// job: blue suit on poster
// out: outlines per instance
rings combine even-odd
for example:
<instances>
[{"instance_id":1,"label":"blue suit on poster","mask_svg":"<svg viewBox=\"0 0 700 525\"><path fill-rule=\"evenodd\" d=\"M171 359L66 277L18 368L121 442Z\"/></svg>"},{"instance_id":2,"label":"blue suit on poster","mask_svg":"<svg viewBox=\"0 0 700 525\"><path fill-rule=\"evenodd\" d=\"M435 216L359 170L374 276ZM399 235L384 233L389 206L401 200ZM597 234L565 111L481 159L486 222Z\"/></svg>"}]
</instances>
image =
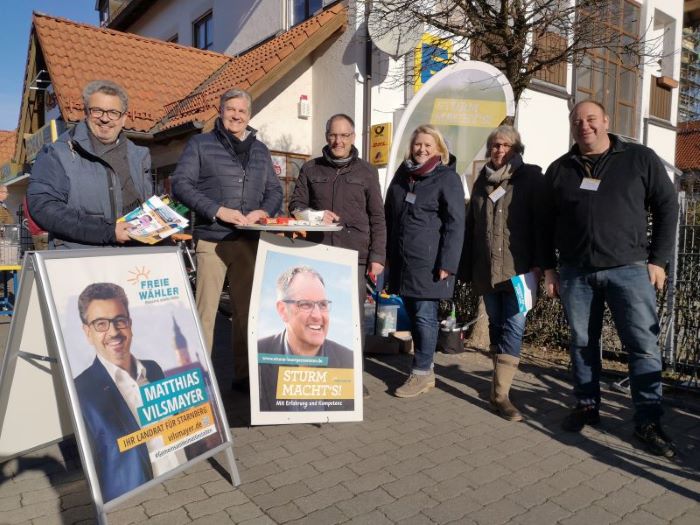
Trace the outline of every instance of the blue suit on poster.
<instances>
[{"instance_id":1,"label":"blue suit on poster","mask_svg":"<svg viewBox=\"0 0 700 525\"><path fill-rule=\"evenodd\" d=\"M76 377L74 381L100 487L104 502L110 501L154 478L146 444L142 444L123 452L119 451L117 440L140 429L140 425L134 417L113 380L98 358L95 358L93 364ZM164 373L156 361L142 360L149 381L156 381L164 378Z\"/></svg>"}]
</instances>

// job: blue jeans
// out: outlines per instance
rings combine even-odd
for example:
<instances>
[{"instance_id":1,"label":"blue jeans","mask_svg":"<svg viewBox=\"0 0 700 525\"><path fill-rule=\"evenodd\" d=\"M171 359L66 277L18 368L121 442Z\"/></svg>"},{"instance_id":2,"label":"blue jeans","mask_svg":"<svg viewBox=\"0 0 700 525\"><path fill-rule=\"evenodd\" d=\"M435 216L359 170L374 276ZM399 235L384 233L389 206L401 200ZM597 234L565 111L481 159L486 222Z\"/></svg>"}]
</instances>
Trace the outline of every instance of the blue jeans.
<instances>
[{"instance_id":1,"label":"blue jeans","mask_svg":"<svg viewBox=\"0 0 700 525\"><path fill-rule=\"evenodd\" d=\"M489 332L490 342L497 354L505 354L515 357L520 357L521 345L525 327L526 318L524 314L520 313L517 298L513 291L494 291L483 296L484 304L489 320Z\"/></svg>"},{"instance_id":2,"label":"blue jeans","mask_svg":"<svg viewBox=\"0 0 700 525\"><path fill-rule=\"evenodd\" d=\"M403 297L405 308L411 323L411 331L414 347L414 355L412 367L412 373L422 375L430 373L433 368L433 360L437 342L439 329L438 313L439 301L430 299L419 299L407 297Z\"/></svg>"},{"instance_id":3,"label":"blue jeans","mask_svg":"<svg viewBox=\"0 0 700 525\"><path fill-rule=\"evenodd\" d=\"M646 263L637 263L607 269L593 268L562 267L560 273L560 294L571 331L570 351L574 377L574 392L579 404L599 406L600 402L600 387L599 382L601 366L600 340L603 320L604 304L608 304L621 342L629 354L629 375L632 398L635 409L635 423L640 424L659 420L662 414L661 357L658 344L659 328L654 289L650 282Z\"/></svg>"}]
</instances>

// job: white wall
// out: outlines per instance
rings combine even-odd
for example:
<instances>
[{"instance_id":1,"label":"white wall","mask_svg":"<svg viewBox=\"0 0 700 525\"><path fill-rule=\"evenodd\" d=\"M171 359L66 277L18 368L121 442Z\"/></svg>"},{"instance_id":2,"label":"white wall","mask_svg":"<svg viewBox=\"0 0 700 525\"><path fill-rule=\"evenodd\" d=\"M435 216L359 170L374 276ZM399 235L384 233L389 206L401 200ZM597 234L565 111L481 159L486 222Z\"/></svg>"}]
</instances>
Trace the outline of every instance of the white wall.
<instances>
[{"instance_id":1,"label":"white wall","mask_svg":"<svg viewBox=\"0 0 700 525\"><path fill-rule=\"evenodd\" d=\"M193 22L214 7L215 0L162 0L157 2L142 16L125 31L162 40L168 40L177 33L179 44L188 46L192 45L193 29ZM218 47L217 28L216 15L215 13L214 28L214 46L213 51L223 51L224 47Z\"/></svg>"},{"instance_id":2,"label":"white wall","mask_svg":"<svg viewBox=\"0 0 700 525\"><path fill-rule=\"evenodd\" d=\"M661 158L673 165L675 165L676 131L654 125L649 122L647 133L647 145L653 149Z\"/></svg>"},{"instance_id":3,"label":"white wall","mask_svg":"<svg viewBox=\"0 0 700 525\"><path fill-rule=\"evenodd\" d=\"M283 27L282 18L282 0L162 0L155 3L142 17L129 27L126 31L166 41L177 33L179 45L192 45L193 31L193 22L211 9L213 13L213 44L212 51L233 55L242 51L277 33Z\"/></svg>"},{"instance_id":4,"label":"white wall","mask_svg":"<svg viewBox=\"0 0 700 525\"><path fill-rule=\"evenodd\" d=\"M567 99L561 98L527 89L523 92L517 109L516 120L516 125L521 135L525 148L524 160L528 163L540 165L544 171L550 163L565 153L570 147L570 135L568 118L569 110Z\"/></svg>"},{"instance_id":5,"label":"white wall","mask_svg":"<svg viewBox=\"0 0 700 525\"><path fill-rule=\"evenodd\" d=\"M283 11L283 0L216 0L214 9L215 27L215 45L220 46L221 52L231 55L237 54L274 35L285 26L282 19Z\"/></svg>"},{"instance_id":6,"label":"white wall","mask_svg":"<svg viewBox=\"0 0 700 525\"><path fill-rule=\"evenodd\" d=\"M254 110L250 125L258 130L258 138L272 150L316 156L320 155L320 148L316 149L312 147L313 128L323 125L322 118L317 118L312 109L312 115L309 119L298 118L298 105L301 94L307 95L313 103L313 98L311 59L307 59L295 68L274 88L254 102Z\"/></svg>"}]
</instances>

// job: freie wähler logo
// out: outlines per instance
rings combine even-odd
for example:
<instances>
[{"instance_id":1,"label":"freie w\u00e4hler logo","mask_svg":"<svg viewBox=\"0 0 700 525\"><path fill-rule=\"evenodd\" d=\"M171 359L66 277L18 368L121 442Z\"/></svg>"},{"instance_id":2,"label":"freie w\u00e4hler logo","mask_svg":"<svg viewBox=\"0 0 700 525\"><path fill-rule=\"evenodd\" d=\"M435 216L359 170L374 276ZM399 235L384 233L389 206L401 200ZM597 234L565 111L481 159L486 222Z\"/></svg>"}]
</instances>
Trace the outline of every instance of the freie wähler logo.
<instances>
[{"instance_id":1,"label":"freie w\u00e4hler logo","mask_svg":"<svg viewBox=\"0 0 700 525\"><path fill-rule=\"evenodd\" d=\"M171 283L170 277L164 276L150 279L151 271L144 266L129 271L130 276L127 280L138 288L137 291L139 299L145 304L149 304L174 300L178 299L180 294L180 290L178 286Z\"/></svg>"}]
</instances>

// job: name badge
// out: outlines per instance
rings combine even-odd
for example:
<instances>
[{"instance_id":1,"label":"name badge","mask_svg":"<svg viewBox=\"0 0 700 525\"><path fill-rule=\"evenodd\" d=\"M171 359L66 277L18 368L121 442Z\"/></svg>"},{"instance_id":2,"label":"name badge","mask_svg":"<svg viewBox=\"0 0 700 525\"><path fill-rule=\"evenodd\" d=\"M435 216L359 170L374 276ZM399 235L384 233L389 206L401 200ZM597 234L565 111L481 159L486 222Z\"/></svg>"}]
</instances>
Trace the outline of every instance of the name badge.
<instances>
[{"instance_id":1,"label":"name badge","mask_svg":"<svg viewBox=\"0 0 700 525\"><path fill-rule=\"evenodd\" d=\"M409 192L406 194L405 201L408 202L410 204L414 204L416 200L416 194L411 192Z\"/></svg>"},{"instance_id":2,"label":"name badge","mask_svg":"<svg viewBox=\"0 0 700 525\"><path fill-rule=\"evenodd\" d=\"M499 186L499 187L489 194L489 198L494 203L498 201L506 192L506 191L503 187Z\"/></svg>"},{"instance_id":3,"label":"name badge","mask_svg":"<svg viewBox=\"0 0 700 525\"><path fill-rule=\"evenodd\" d=\"M600 184L601 180L587 177L584 177L580 186L580 189L591 191L597 191Z\"/></svg>"}]
</instances>

